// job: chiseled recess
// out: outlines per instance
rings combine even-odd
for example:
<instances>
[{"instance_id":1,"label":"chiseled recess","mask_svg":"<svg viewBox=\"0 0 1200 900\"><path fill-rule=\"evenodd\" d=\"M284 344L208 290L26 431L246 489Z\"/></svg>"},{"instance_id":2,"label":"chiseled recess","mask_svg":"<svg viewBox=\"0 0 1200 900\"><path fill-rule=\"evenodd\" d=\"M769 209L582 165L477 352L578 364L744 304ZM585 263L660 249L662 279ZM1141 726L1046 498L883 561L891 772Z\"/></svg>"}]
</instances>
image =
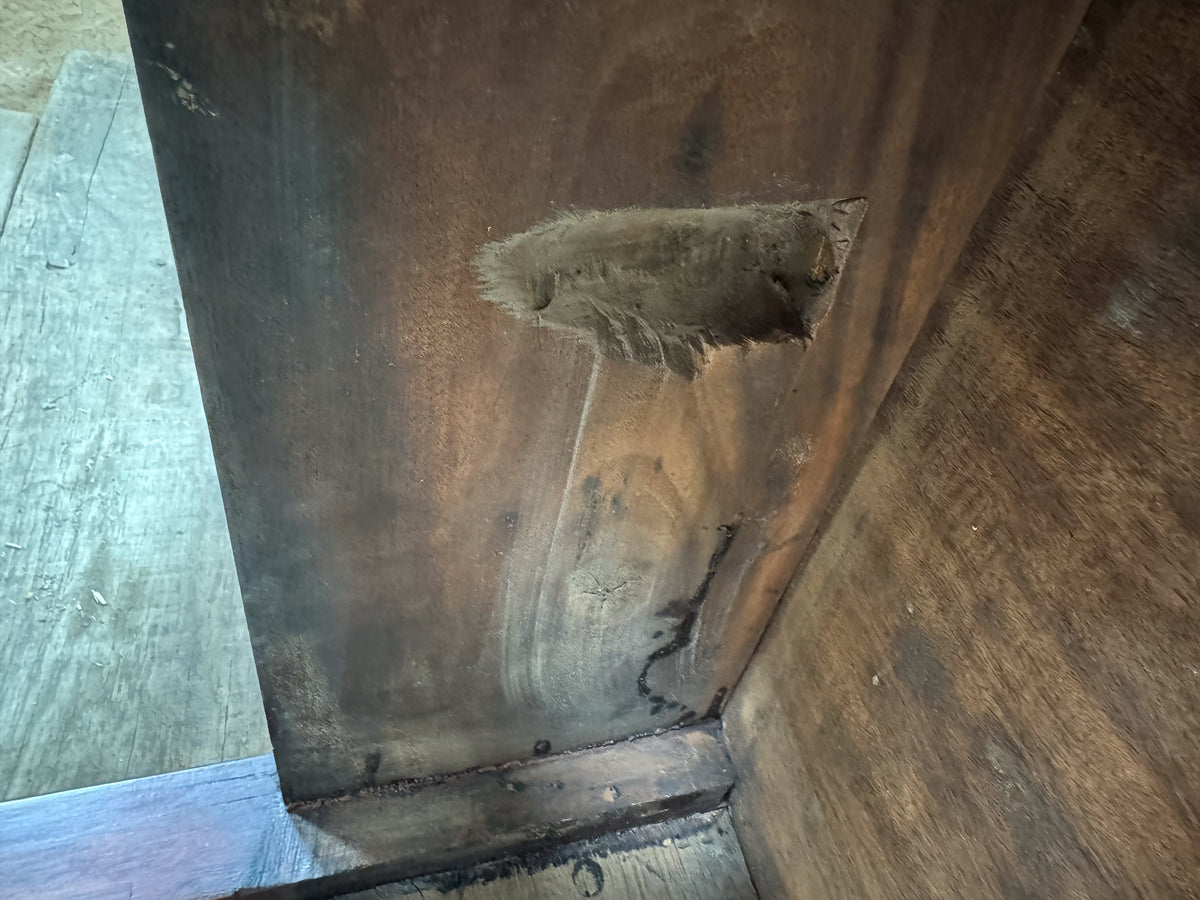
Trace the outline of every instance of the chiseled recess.
<instances>
[{"instance_id":1,"label":"chiseled recess","mask_svg":"<svg viewBox=\"0 0 1200 900\"><path fill-rule=\"evenodd\" d=\"M839 274L866 210L865 200L850 200L696 209L631 209L564 213L500 242L485 244L475 260L485 298L521 319L576 334L608 357L664 367L691 379L700 372L709 348L756 342L808 342L828 310L836 293Z\"/></svg>"}]
</instances>

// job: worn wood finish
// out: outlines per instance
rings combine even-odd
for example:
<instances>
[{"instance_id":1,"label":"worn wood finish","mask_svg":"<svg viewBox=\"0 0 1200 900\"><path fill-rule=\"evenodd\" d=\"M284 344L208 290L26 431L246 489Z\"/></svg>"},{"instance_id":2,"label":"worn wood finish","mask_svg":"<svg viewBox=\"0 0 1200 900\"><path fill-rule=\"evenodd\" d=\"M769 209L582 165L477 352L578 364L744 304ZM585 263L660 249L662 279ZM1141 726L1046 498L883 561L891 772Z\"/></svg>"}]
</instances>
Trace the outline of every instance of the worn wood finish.
<instances>
[{"instance_id":1,"label":"worn wood finish","mask_svg":"<svg viewBox=\"0 0 1200 900\"><path fill-rule=\"evenodd\" d=\"M37 131L0 242L0 684L0 799L56 791L263 752L269 747L153 163L131 61L87 54L69 56Z\"/></svg>"},{"instance_id":2,"label":"worn wood finish","mask_svg":"<svg viewBox=\"0 0 1200 900\"><path fill-rule=\"evenodd\" d=\"M544 2L480 0L332 3L127 1L127 13L168 209L242 584L285 793L293 797L486 763L616 738L718 713L793 571L847 450L863 432L1007 160L1028 107L1074 32L1085 2L927 2ZM832 307L812 343L722 348L694 382L652 366L600 359L572 338L515 321L479 296L471 261L483 244L529 228L560 210L785 203L862 196L870 208Z\"/></svg>"},{"instance_id":3,"label":"worn wood finish","mask_svg":"<svg viewBox=\"0 0 1200 900\"><path fill-rule=\"evenodd\" d=\"M30 114L6 109L0 109L0 232L2 232L21 171L24 164L37 122L36 117Z\"/></svg>"},{"instance_id":4,"label":"worn wood finish","mask_svg":"<svg viewBox=\"0 0 1200 900\"><path fill-rule=\"evenodd\" d=\"M606 900L758 900L727 809L722 808L660 823L651 824L527 856L506 859L453 873L392 884L342 897L337 900L386 900L403 897L445 897L451 900L563 900L567 898L602 897Z\"/></svg>"},{"instance_id":5,"label":"worn wood finish","mask_svg":"<svg viewBox=\"0 0 1200 900\"><path fill-rule=\"evenodd\" d=\"M345 798L297 806L294 814L323 835L337 838L382 864L372 868L370 874L400 877L452 869L496 855L497 851L519 851L547 846L638 823L714 808L724 800L732 785L732 771L716 726L703 725L608 746L510 764L497 771L470 773L411 792L406 786L368 789Z\"/></svg>"},{"instance_id":6,"label":"worn wood finish","mask_svg":"<svg viewBox=\"0 0 1200 900\"><path fill-rule=\"evenodd\" d=\"M981 222L958 276L886 402L874 443L726 712L726 729L741 778L734 809L749 861L764 898L1179 898L1200 896L1200 165L1200 19L1194 6L1165 0L1141 0L1126 5L1096 4L1058 79L1029 145Z\"/></svg>"},{"instance_id":7,"label":"worn wood finish","mask_svg":"<svg viewBox=\"0 0 1200 900\"><path fill-rule=\"evenodd\" d=\"M528 852L678 815L713 809L723 802L732 784L732 771L717 731L708 726L698 726L638 740L420 783L399 785L287 810L282 801L272 756L262 756L115 784L0 804L1 859L5 898L120 898L124 900L199 900L228 897L238 890L273 899L321 897L397 879L467 868L503 854Z\"/></svg>"}]
</instances>

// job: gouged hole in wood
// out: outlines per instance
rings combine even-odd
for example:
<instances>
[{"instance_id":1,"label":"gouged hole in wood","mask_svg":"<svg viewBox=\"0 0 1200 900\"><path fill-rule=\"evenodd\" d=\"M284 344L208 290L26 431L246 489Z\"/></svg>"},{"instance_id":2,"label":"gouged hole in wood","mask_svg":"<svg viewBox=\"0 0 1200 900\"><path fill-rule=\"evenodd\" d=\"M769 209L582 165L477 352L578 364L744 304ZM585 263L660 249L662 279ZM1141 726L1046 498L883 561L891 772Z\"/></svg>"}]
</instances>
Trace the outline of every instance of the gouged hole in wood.
<instances>
[{"instance_id":1,"label":"gouged hole in wood","mask_svg":"<svg viewBox=\"0 0 1200 900\"><path fill-rule=\"evenodd\" d=\"M810 340L834 300L838 278L867 206L862 199L699 209L628 209L605 212L576 212L559 215L505 240L484 245L475 259L484 297L520 319L575 334L607 356L666 368L691 379L702 369L709 349L730 345Z\"/></svg>"}]
</instances>

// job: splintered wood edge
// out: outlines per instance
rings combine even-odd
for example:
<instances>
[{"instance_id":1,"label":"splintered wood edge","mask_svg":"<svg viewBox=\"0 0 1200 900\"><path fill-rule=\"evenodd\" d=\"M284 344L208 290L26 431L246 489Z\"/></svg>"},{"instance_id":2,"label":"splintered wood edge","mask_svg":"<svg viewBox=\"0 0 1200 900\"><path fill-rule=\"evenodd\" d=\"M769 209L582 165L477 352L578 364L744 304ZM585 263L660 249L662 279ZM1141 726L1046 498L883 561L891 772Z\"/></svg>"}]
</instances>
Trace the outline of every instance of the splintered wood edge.
<instances>
[{"instance_id":1,"label":"splintered wood edge","mask_svg":"<svg viewBox=\"0 0 1200 900\"><path fill-rule=\"evenodd\" d=\"M51 898L119 896L160 900L208 900L235 895L265 898L317 898L462 867L719 807L727 800L734 773L716 723L704 724L616 744L422 781L374 788L349 796L285 809L271 755L0 804L0 845L5 846L7 896Z\"/></svg>"},{"instance_id":2,"label":"splintered wood edge","mask_svg":"<svg viewBox=\"0 0 1200 900\"><path fill-rule=\"evenodd\" d=\"M505 240L483 244L474 260L482 297L522 322L564 332L609 358L660 367L690 379L700 374L710 352L723 347L794 341L807 347L835 299L841 274L866 211L864 198L685 209L678 208L598 210L563 212Z\"/></svg>"}]
</instances>

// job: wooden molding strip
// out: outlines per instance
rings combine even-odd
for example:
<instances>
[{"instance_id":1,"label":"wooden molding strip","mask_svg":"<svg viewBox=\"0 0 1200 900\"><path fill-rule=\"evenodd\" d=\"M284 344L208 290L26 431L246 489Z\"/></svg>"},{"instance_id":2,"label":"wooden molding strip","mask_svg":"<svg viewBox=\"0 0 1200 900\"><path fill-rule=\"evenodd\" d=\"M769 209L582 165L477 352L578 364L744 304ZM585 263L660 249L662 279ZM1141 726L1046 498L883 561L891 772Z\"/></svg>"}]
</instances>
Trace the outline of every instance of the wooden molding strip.
<instances>
[{"instance_id":1,"label":"wooden molding strip","mask_svg":"<svg viewBox=\"0 0 1200 900\"><path fill-rule=\"evenodd\" d=\"M0 804L0 840L5 897L90 900L203 900L247 894L260 897L315 898L477 863L503 854L524 852L719 806L732 786L732 769L715 722L602 747L422 781L371 788L346 797L284 808L271 755Z\"/></svg>"}]
</instances>

